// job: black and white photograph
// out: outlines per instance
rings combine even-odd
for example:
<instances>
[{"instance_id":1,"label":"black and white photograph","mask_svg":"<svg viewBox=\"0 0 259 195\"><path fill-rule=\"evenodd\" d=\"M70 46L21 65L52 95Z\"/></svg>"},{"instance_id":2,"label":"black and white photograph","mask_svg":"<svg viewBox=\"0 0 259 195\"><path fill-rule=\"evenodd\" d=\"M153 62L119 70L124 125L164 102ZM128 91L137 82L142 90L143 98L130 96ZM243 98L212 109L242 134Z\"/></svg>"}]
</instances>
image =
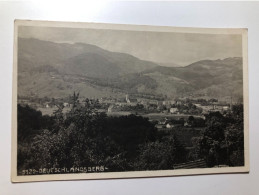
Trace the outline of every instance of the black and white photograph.
<instances>
[{"instance_id":1,"label":"black and white photograph","mask_svg":"<svg viewBox=\"0 0 259 195\"><path fill-rule=\"evenodd\" d=\"M248 132L247 29L183 28L160 26L151 26L87 23L28 21L16 20L15 24L13 90L12 137L12 182L82 179L95 179L166 176L220 173L249 172Z\"/></svg>"}]
</instances>

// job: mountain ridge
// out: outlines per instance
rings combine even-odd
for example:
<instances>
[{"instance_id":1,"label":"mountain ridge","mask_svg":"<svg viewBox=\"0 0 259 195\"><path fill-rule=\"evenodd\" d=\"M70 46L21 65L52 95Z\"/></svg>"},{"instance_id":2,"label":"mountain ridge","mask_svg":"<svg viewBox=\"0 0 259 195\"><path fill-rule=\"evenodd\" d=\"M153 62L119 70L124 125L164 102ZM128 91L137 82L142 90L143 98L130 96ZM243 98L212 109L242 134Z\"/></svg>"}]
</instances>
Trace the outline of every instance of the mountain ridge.
<instances>
[{"instance_id":1,"label":"mountain ridge","mask_svg":"<svg viewBox=\"0 0 259 195\"><path fill-rule=\"evenodd\" d=\"M32 69L39 66L44 66L48 65L54 68L59 69L60 72L67 73L70 71L76 71L72 68L68 68L74 65L72 59L79 58L84 54L86 54L89 56L90 53L94 55L98 54L100 56L91 60L98 64L103 64L104 69L106 64L104 61L98 63L98 59L105 58L110 62L110 65L115 65L111 68L117 68L122 72L118 72L118 74L125 74L137 72L140 72L144 70L158 66L157 64L139 59L131 55L122 53L115 52L111 52L94 45L82 43L76 43L72 44L66 43L56 43L48 41L43 41L35 39L18 38L18 48L19 46L18 54L19 66L25 70ZM86 66L91 64L87 63L87 61L81 61L79 64ZM108 73L107 77L111 76L112 77L119 75L109 75ZM79 69L77 73L84 73ZM31 63L31 58L33 61L33 66ZM95 77L99 74L95 72ZM64 69L68 69L64 72L63 71ZM68 65L69 62L73 64ZM99 75L103 76L103 74ZM86 62L86 64L83 63Z\"/></svg>"},{"instance_id":2,"label":"mountain ridge","mask_svg":"<svg viewBox=\"0 0 259 195\"><path fill-rule=\"evenodd\" d=\"M229 96L229 90L236 96L242 96L242 58L237 57L215 60L202 60L183 67L165 67L149 61L141 60L131 55L117 52L111 52L103 49L97 46L83 43L57 43L32 39L19 38L18 43L18 76L19 80L18 85L18 94L23 95L28 95L35 94L39 96L52 96L61 97L71 93L71 91L82 91L81 95L88 96L116 96L125 93L153 94L165 97L187 96L191 94L208 96L213 97L217 96L221 97L225 96ZM30 75L37 75L37 77L29 76Z\"/></svg>"}]
</instances>

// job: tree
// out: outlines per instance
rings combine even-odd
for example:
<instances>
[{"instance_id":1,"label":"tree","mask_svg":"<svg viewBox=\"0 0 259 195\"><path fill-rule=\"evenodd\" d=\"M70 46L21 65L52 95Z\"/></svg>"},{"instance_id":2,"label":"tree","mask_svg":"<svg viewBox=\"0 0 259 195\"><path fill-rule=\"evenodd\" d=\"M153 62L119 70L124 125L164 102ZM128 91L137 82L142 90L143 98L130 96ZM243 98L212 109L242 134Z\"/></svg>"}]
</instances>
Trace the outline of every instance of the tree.
<instances>
[{"instance_id":1,"label":"tree","mask_svg":"<svg viewBox=\"0 0 259 195\"><path fill-rule=\"evenodd\" d=\"M238 104L233 106L232 112L228 113L226 117L227 122L228 120L228 124L225 130L225 140L227 149L228 157L227 159L230 166L243 166L244 164L244 117L243 106L242 104Z\"/></svg>"},{"instance_id":2,"label":"tree","mask_svg":"<svg viewBox=\"0 0 259 195\"><path fill-rule=\"evenodd\" d=\"M138 160L136 163L136 166L138 170L160 170L173 169L173 165L177 163L181 163L185 161L187 152L177 139L175 135L172 134L168 136L154 142L148 142L143 145L140 146L140 150Z\"/></svg>"},{"instance_id":3,"label":"tree","mask_svg":"<svg viewBox=\"0 0 259 195\"><path fill-rule=\"evenodd\" d=\"M195 118L193 116L189 116L187 121L189 125L193 126L195 121Z\"/></svg>"},{"instance_id":4,"label":"tree","mask_svg":"<svg viewBox=\"0 0 259 195\"><path fill-rule=\"evenodd\" d=\"M206 116L206 127L200 139L199 144L200 152L201 156L205 157L207 161L207 165L210 167L221 164L225 164L231 166L240 166L244 165L244 136L243 113L243 105L234 105L232 112L227 113L226 117L222 115L218 112L212 113Z\"/></svg>"}]
</instances>

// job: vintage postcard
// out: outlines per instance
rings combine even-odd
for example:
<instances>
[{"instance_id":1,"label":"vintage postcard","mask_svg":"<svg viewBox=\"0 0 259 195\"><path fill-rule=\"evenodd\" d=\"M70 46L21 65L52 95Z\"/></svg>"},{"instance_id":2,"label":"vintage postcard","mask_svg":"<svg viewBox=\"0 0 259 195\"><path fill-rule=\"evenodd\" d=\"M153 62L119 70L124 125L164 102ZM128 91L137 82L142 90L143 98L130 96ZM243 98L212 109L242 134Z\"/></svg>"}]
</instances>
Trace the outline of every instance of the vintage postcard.
<instances>
[{"instance_id":1,"label":"vintage postcard","mask_svg":"<svg viewBox=\"0 0 259 195\"><path fill-rule=\"evenodd\" d=\"M60 180L151 177L201 174L249 172L248 125L248 86L247 29L235 29L181 28L174 27L62 22L32 21L15 20L13 82L12 139L12 182Z\"/></svg>"}]
</instances>

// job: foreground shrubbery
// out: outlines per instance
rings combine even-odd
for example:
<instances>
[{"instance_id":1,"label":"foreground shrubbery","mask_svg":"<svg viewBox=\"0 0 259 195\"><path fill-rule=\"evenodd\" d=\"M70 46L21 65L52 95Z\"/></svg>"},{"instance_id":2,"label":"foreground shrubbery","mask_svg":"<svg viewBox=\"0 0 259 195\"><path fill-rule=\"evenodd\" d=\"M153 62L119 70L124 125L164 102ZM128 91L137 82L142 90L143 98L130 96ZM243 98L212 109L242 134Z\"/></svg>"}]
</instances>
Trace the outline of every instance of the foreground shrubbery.
<instances>
[{"instance_id":1,"label":"foreground shrubbery","mask_svg":"<svg viewBox=\"0 0 259 195\"><path fill-rule=\"evenodd\" d=\"M109 117L103 113L98 113L95 109L95 102L91 101L86 101L85 105L81 107L76 98L70 111L64 115L61 107L56 111L53 117L47 116L42 116L41 113L30 108L18 106L19 127L18 131L20 135L18 141L18 170L33 168L38 169L42 167L46 168L57 167L92 166L103 165L108 168L108 171L154 170L161 169L172 169L175 162L183 162L184 160L182 151L185 151L178 142L174 135L168 135L161 138L158 134L157 129L145 118L133 115L117 117ZM37 115L37 120L34 121L26 120L32 116ZM44 118L46 123L37 123ZM36 122L38 126L34 126Z\"/></svg>"},{"instance_id":2,"label":"foreground shrubbery","mask_svg":"<svg viewBox=\"0 0 259 195\"><path fill-rule=\"evenodd\" d=\"M120 171L173 169L174 164L181 163L202 158L206 159L207 163L210 167L220 164L226 164L232 166L238 166L243 165L244 161L243 152L243 116L242 107L236 107L227 116L223 116L219 113L210 114L206 118L206 127L204 132L199 137L193 138L193 149L188 152L182 145L173 133L159 133L152 123L149 122L147 118L133 115L117 117L109 117L103 113L98 113L96 109L98 102L86 100L84 106L80 105L78 101L78 95L74 94L72 109L66 114L62 114L62 106L58 107L53 116L42 116L41 112L35 110L27 106L23 107L18 105L18 174L24 169L33 169L58 167L95 166L104 166L108 168L108 171Z\"/></svg>"},{"instance_id":3,"label":"foreground shrubbery","mask_svg":"<svg viewBox=\"0 0 259 195\"><path fill-rule=\"evenodd\" d=\"M226 113L224 116L218 112L208 114L206 117L206 127L201 136L193 139L196 151L198 151L198 156L206 159L208 167L211 167L219 165L238 166L244 166L244 118L243 105L234 105L231 112Z\"/></svg>"}]
</instances>

